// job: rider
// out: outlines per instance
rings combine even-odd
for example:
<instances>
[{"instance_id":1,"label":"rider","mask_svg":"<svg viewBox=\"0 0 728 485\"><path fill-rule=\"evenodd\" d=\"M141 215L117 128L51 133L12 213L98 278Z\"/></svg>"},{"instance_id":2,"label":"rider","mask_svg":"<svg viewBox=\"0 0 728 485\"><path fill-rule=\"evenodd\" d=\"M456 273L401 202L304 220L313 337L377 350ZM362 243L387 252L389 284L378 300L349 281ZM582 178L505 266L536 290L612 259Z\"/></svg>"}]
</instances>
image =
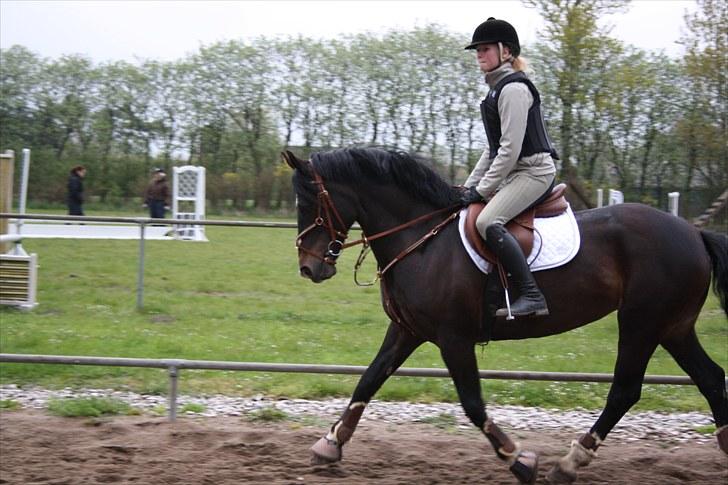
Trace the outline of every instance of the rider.
<instances>
[{"instance_id":1,"label":"rider","mask_svg":"<svg viewBox=\"0 0 728 485\"><path fill-rule=\"evenodd\" d=\"M467 189L460 198L463 205L481 201L489 201L477 219L476 225L487 246L496 256L499 262L512 278L513 285L518 289L520 296L511 306L513 316L548 315L547 304L531 273L524 255L515 238L503 226L551 190L555 176L555 162L558 156L547 134L541 110L539 93L525 73L526 63L520 56L520 47L517 32L509 22L491 17L476 28L471 43L464 48L476 50L478 63L490 89L480 108L489 145L482 155L464 184ZM507 309L498 309L496 316L507 315Z\"/></svg>"}]
</instances>

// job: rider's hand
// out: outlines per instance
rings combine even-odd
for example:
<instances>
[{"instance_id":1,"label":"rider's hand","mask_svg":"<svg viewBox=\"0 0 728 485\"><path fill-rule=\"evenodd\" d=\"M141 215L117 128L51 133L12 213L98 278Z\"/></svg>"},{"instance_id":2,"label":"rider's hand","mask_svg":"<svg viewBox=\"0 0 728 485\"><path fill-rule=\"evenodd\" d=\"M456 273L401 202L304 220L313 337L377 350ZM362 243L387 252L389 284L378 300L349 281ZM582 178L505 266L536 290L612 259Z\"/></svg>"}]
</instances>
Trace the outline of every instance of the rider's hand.
<instances>
[{"instance_id":1,"label":"rider's hand","mask_svg":"<svg viewBox=\"0 0 728 485\"><path fill-rule=\"evenodd\" d=\"M470 187L467 191L463 192L460 198L461 205L466 206L476 202L484 202L483 197L477 191L475 187Z\"/></svg>"}]
</instances>

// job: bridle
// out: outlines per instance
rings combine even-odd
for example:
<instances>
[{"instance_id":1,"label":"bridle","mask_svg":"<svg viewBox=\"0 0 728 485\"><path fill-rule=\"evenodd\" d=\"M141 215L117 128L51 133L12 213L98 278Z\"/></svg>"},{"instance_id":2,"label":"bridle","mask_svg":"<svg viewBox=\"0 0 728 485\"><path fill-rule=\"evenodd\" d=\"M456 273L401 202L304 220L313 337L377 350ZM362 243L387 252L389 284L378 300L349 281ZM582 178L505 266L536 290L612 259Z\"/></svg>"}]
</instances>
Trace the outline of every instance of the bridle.
<instances>
[{"instance_id":1,"label":"bridle","mask_svg":"<svg viewBox=\"0 0 728 485\"><path fill-rule=\"evenodd\" d=\"M313 223L299 233L296 239L296 248L300 251L310 255L328 264L335 265L344 248L351 246L343 244L347 237L347 228L343 221L330 196L324 185L322 177L315 171L312 163L308 160L308 165L313 175L313 183L317 188L317 215ZM304 237L311 231L318 227L324 227L329 233L330 240L327 246L327 251L323 257L318 253L303 247L302 242ZM334 220L338 223L341 228L340 230L334 227Z\"/></svg>"},{"instance_id":2,"label":"bridle","mask_svg":"<svg viewBox=\"0 0 728 485\"><path fill-rule=\"evenodd\" d=\"M308 167L313 176L313 183L317 188L317 216L312 224L301 231L296 237L296 247L299 251L307 254L327 264L334 265L344 249L362 244L362 249L355 265L354 279L358 286L369 286L375 284L390 268L428 240L438 234L441 229L456 218L459 213L460 206L456 205L434 211L397 226L370 236L363 235L359 240L344 243L348 236L347 227L333 202L321 176L316 171L312 162L307 160ZM375 279L369 283L360 283L357 278L357 273L370 249L370 243L375 240L390 235L446 212L451 212L447 218L438 224L431 230L400 253L382 269L378 269ZM324 256L303 246L303 239L313 230L320 227L326 229L329 235L329 242ZM339 229L334 225L338 223Z\"/></svg>"}]
</instances>

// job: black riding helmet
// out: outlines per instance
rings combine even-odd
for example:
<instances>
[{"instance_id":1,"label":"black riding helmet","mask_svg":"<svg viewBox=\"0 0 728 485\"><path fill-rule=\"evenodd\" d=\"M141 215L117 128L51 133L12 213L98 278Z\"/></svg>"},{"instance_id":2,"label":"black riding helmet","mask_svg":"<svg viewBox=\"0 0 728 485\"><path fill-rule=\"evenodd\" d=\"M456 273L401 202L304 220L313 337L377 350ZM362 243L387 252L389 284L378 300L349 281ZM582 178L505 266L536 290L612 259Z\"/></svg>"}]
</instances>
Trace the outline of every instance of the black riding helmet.
<instances>
[{"instance_id":1,"label":"black riding helmet","mask_svg":"<svg viewBox=\"0 0 728 485\"><path fill-rule=\"evenodd\" d=\"M476 28L473 35L471 43L464 48L467 49L475 49L479 44L496 43L500 42L508 46L514 58L520 56L520 45L517 33L514 27L508 22L490 17Z\"/></svg>"}]
</instances>

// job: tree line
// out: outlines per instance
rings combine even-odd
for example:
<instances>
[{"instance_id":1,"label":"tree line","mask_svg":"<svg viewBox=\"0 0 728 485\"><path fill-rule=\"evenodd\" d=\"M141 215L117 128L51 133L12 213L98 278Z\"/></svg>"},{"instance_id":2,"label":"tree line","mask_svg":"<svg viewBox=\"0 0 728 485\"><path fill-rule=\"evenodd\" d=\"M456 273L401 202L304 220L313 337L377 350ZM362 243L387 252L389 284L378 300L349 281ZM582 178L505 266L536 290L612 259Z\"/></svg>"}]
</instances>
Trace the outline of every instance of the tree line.
<instances>
[{"instance_id":1,"label":"tree line","mask_svg":"<svg viewBox=\"0 0 728 485\"><path fill-rule=\"evenodd\" d=\"M80 54L46 59L19 45L0 50L0 150L32 148L33 158L29 191L31 200L57 202L64 200L66 175L73 164L87 165L89 191L103 202L114 202L139 196L152 167L193 164L208 168L208 197L214 207L274 209L291 205L290 175L279 161L279 151L292 146L304 156L315 150L360 144L396 147L427 156L445 179L461 184L486 144L478 107L487 90L472 54L462 49L470 38L433 24L409 31L392 30L384 34L357 34L327 41L298 36L216 42L171 63L145 59L135 64L122 61L97 64ZM623 0L524 0L524 4L538 10L547 25L536 43L522 47L542 95L548 127L560 153L560 178L568 181L577 207L593 205L595 187L620 188L633 200L656 204L668 190L702 191L712 198L728 186L728 114L726 95L728 4L719 0L698 0L698 11L685 17L684 55L681 59L624 45L598 24L603 17L629 5Z\"/></svg>"}]
</instances>

